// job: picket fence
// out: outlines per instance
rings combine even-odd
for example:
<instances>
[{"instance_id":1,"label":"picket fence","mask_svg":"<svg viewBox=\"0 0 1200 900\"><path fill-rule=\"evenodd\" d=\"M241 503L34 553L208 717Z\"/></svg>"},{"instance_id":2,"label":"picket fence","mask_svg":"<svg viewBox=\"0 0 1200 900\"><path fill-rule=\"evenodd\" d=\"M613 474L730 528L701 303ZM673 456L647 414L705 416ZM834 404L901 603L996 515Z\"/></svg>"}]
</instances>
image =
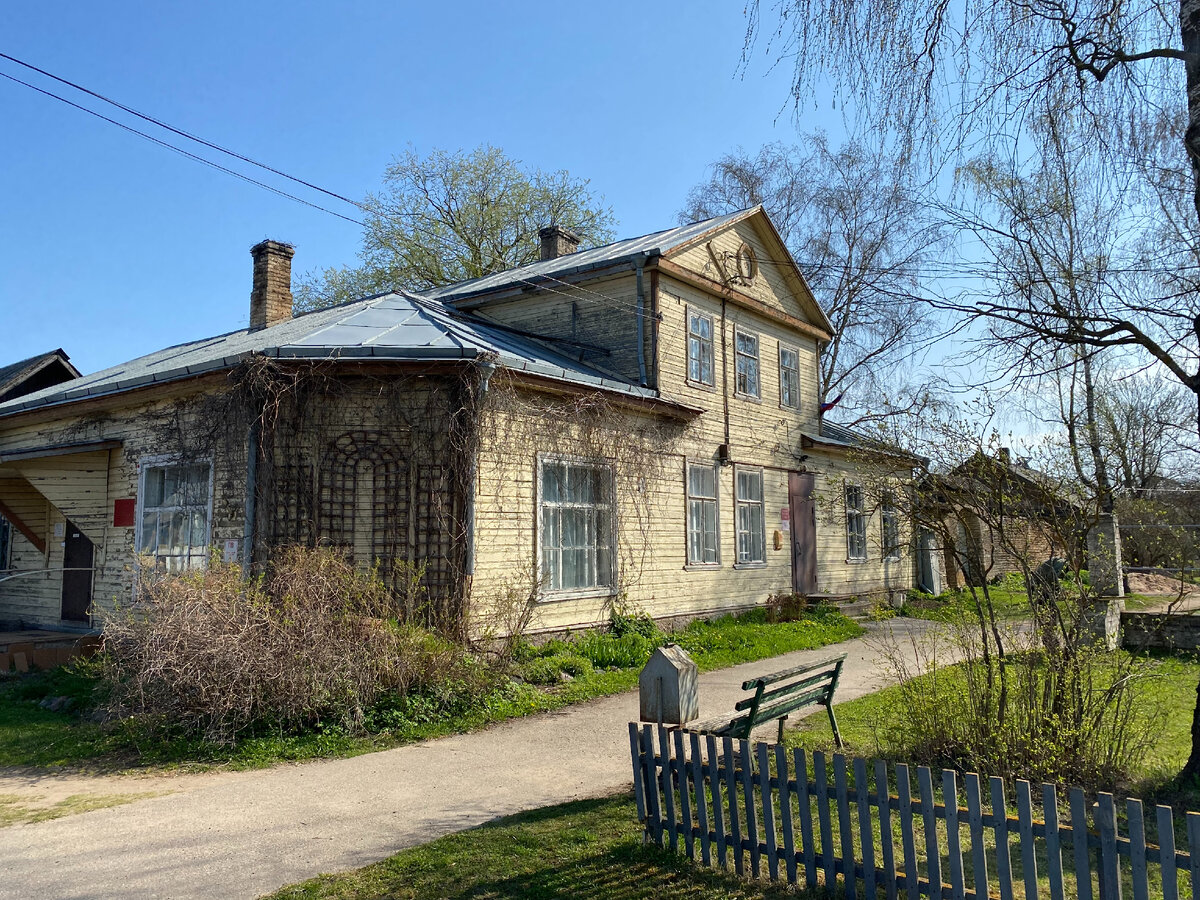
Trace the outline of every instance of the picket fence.
<instances>
[{"instance_id":1,"label":"picket fence","mask_svg":"<svg viewBox=\"0 0 1200 900\"><path fill-rule=\"evenodd\" d=\"M1136 900L1177 900L1182 895L1200 898L1200 813L1186 813L1186 843L1192 853L1176 850L1175 818L1170 807L1158 805L1148 825L1141 800L1127 799L1122 823L1112 794L1101 793L1090 803L1081 789L1069 790L1068 816L1059 817L1059 788L1043 783L1038 809L1030 782L1016 780L1014 798L1001 778L982 779L976 774L942 771L939 785L929 767L916 767L917 794L913 795L910 766L813 752L651 725L629 724L637 813L645 825L645 839L702 862L747 873L768 878L806 886L822 885L849 899L875 900L880 890L891 900L903 894L910 900L1014 899L1014 887L1028 900L1038 897L1119 900L1126 891Z\"/></svg>"}]
</instances>

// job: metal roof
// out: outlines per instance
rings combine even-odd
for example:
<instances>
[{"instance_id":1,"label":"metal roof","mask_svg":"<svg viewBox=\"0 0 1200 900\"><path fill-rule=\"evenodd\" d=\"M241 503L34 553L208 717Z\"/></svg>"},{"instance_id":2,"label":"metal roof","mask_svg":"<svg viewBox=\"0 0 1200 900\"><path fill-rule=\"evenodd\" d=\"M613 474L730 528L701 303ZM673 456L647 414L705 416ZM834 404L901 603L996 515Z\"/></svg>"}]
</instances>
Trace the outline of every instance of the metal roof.
<instances>
[{"instance_id":1,"label":"metal roof","mask_svg":"<svg viewBox=\"0 0 1200 900\"><path fill-rule=\"evenodd\" d=\"M578 272L603 267L642 253L649 255L665 253L750 216L762 208L754 208L622 241L419 293L397 291L305 314L260 331L241 330L168 348L81 378L0 404L0 417L30 409L106 395L231 368L254 353L281 359L353 359L445 361L491 357L500 366L569 383L646 398L657 398L657 393L558 352L539 341L516 335L451 306L455 301L521 284L537 285Z\"/></svg>"},{"instance_id":2,"label":"metal roof","mask_svg":"<svg viewBox=\"0 0 1200 900\"><path fill-rule=\"evenodd\" d=\"M753 207L722 216L600 246L469 280L424 291L421 296L448 302L458 301L468 297L518 285L533 285L604 266L644 253L648 255L663 254L697 239L708 232L726 227L758 211L762 207Z\"/></svg>"},{"instance_id":3,"label":"metal roof","mask_svg":"<svg viewBox=\"0 0 1200 900\"><path fill-rule=\"evenodd\" d=\"M498 366L574 384L647 398L656 397L654 390L629 383L528 339L516 336L439 302L405 292L382 295L310 313L258 331L243 330L168 348L99 372L1 404L0 417L29 409L116 393L152 384L163 383L232 367L255 353L281 359L336 359L410 361L448 361L492 358Z\"/></svg>"}]
</instances>

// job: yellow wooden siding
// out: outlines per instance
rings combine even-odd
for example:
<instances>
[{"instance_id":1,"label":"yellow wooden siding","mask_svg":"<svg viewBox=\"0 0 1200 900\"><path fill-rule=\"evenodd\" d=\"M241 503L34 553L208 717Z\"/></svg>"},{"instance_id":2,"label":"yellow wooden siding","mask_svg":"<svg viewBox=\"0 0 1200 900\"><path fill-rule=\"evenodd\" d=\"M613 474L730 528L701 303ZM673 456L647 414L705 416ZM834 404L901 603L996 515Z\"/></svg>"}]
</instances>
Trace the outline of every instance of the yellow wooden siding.
<instances>
[{"instance_id":1,"label":"yellow wooden siding","mask_svg":"<svg viewBox=\"0 0 1200 900\"><path fill-rule=\"evenodd\" d=\"M637 319L636 275L630 273L574 286L552 283L535 295L491 304L476 310L479 315L505 325L537 335L595 345L609 351L602 353L555 345L558 350L635 383L640 380L636 337ZM650 301L649 275L643 277L643 291L647 307ZM649 322L647 318L645 332L648 344ZM646 365L652 364L647 356Z\"/></svg>"},{"instance_id":2,"label":"yellow wooden siding","mask_svg":"<svg viewBox=\"0 0 1200 900\"><path fill-rule=\"evenodd\" d=\"M0 452L14 452L52 445L89 441L121 440L124 446L100 454L94 453L48 457L21 463L21 471L29 469L44 488L58 499L59 507L46 503L50 511L40 525L48 548L45 557L15 529L13 540L13 567L18 570L44 570L44 574L25 576L0 583L0 621L20 621L29 625L57 625L61 620L62 561L64 536L54 534L54 525L76 520L77 513L91 524L87 533L94 545L93 605L97 623L114 604L128 602L132 595L137 527L113 527L112 520L114 500L138 497L138 460L170 453L174 448L165 445L161 424L168 414L175 428L205 427L205 423L189 422L187 413L172 403L142 403L83 420L74 417L7 428L0 431ZM220 488L229 479L245 484L245 458L227 459L218 455L213 460L215 493L210 520L210 544L220 545L227 539L241 539L244 528L244 503L242 495L231 496ZM98 456L104 456L104 497L96 497L96 479L80 480L79 471L95 467Z\"/></svg>"}]
</instances>

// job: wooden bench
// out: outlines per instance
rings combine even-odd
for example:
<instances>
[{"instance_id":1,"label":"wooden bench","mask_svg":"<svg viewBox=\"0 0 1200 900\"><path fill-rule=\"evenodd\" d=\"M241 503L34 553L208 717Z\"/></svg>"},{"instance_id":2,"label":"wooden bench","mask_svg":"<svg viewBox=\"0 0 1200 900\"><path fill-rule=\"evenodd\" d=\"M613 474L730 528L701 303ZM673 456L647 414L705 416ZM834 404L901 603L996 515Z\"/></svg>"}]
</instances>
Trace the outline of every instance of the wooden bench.
<instances>
[{"instance_id":1,"label":"wooden bench","mask_svg":"<svg viewBox=\"0 0 1200 900\"><path fill-rule=\"evenodd\" d=\"M842 655L815 663L796 667L745 681L741 689L755 693L735 704L733 715L689 725L694 730L748 739L753 729L773 719L779 720L779 739L782 740L784 723L789 714L811 706L824 706L827 710L836 744L839 749L843 746L832 705L833 698L846 656Z\"/></svg>"}]
</instances>

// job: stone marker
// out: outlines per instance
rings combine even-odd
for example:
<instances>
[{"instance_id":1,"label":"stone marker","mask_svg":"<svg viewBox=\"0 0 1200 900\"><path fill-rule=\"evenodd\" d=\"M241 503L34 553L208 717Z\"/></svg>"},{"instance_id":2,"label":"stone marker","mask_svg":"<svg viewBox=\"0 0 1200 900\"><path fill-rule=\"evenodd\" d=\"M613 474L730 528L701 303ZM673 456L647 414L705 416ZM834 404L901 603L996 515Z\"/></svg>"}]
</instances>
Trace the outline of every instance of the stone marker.
<instances>
[{"instance_id":1,"label":"stone marker","mask_svg":"<svg viewBox=\"0 0 1200 900\"><path fill-rule=\"evenodd\" d=\"M686 652L676 644L669 644L655 650L639 677L640 695L640 717L642 721L679 725L695 720L699 715L698 684L698 667Z\"/></svg>"}]
</instances>

